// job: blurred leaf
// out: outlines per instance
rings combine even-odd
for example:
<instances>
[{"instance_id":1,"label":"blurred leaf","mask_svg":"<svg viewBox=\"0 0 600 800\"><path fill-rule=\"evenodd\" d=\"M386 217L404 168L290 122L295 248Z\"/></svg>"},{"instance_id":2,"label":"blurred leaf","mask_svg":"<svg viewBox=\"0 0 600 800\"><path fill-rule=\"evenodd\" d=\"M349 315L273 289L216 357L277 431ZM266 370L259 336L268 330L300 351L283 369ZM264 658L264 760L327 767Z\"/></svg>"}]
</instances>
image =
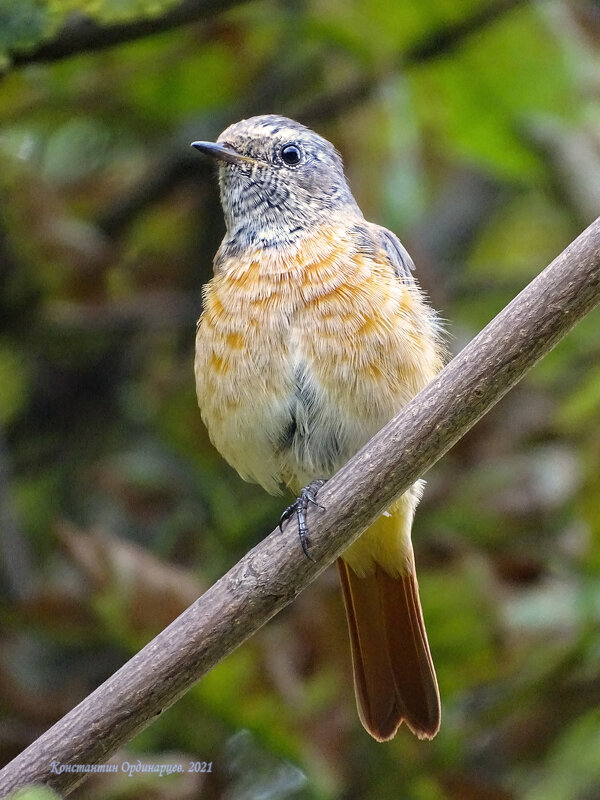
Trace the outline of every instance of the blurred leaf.
<instances>
[{"instance_id":1,"label":"blurred leaf","mask_svg":"<svg viewBox=\"0 0 600 800\"><path fill-rule=\"evenodd\" d=\"M438 673L442 694L448 699L456 692L488 680L497 674L498 658L496 643L499 622L489 590L489 579L482 565L473 559L464 563L462 569L420 573L421 592L431 645L438 667Z\"/></svg>"},{"instance_id":2,"label":"blurred leaf","mask_svg":"<svg viewBox=\"0 0 600 800\"><path fill-rule=\"evenodd\" d=\"M98 531L84 532L63 523L57 533L72 562L81 572L92 586L94 595L93 606L114 634L119 630L123 630L124 642L128 642L132 634L140 637L144 643L150 633L157 633L169 624L202 594L204 588L192 573L174 565L165 563L141 548L107 535Z\"/></svg>"},{"instance_id":3,"label":"blurred leaf","mask_svg":"<svg viewBox=\"0 0 600 800\"><path fill-rule=\"evenodd\" d=\"M26 354L11 346L8 340L0 338L0 424L5 425L17 417L25 409L30 391L31 369L27 362Z\"/></svg>"},{"instance_id":4,"label":"blurred leaf","mask_svg":"<svg viewBox=\"0 0 600 800\"><path fill-rule=\"evenodd\" d=\"M502 176L521 180L539 173L541 163L522 142L518 131L519 117L537 112L569 113L574 109L569 80L562 66L560 51L553 37L543 31L533 7L525 7L510 14L464 43L460 51L449 58L434 61L414 71L413 75L415 100L424 121L444 137L438 142L441 148L449 147L457 153L494 169Z\"/></svg>"},{"instance_id":5,"label":"blurred leaf","mask_svg":"<svg viewBox=\"0 0 600 800\"><path fill-rule=\"evenodd\" d=\"M529 789L524 795L524 800L582 800L593 797L600 791L600 710L593 709L582 716L565 730L549 753L545 763L545 774L541 772L535 776L536 780L535 786Z\"/></svg>"},{"instance_id":6,"label":"blurred leaf","mask_svg":"<svg viewBox=\"0 0 600 800\"><path fill-rule=\"evenodd\" d=\"M115 22L122 22L140 17L153 16L163 13L178 2L178 0L49 0L49 4L56 15L66 16L71 12L77 12L97 18L104 23Z\"/></svg>"},{"instance_id":7,"label":"blurred leaf","mask_svg":"<svg viewBox=\"0 0 600 800\"><path fill-rule=\"evenodd\" d=\"M227 741L225 756L228 762L228 769L232 778L230 788L225 797L231 800L283 800L297 796L298 791L306 785L307 777L302 771L289 762L278 760L258 746L249 731L241 730Z\"/></svg>"},{"instance_id":8,"label":"blurred leaf","mask_svg":"<svg viewBox=\"0 0 600 800\"><path fill-rule=\"evenodd\" d=\"M49 788L40 786L33 786L20 789L10 794L6 798L6 800L59 800L59 795Z\"/></svg>"},{"instance_id":9,"label":"blurred leaf","mask_svg":"<svg viewBox=\"0 0 600 800\"><path fill-rule=\"evenodd\" d=\"M74 118L58 128L49 138L46 145L42 170L42 174L46 179L57 182L69 182L79 180L105 165L107 160L107 152L110 142L110 133L100 122L87 118Z\"/></svg>"},{"instance_id":10,"label":"blurred leaf","mask_svg":"<svg viewBox=\"0 0 600 800\"><path fill-rule=\"evenodd\" d=\"M0 0L0 54L13 50L24 50L35 47L43 33L47 30L50 18L48 4L40 0Z\"/></svg>"},{"instance_id":11,"label":"blurred leaf","mask_svg":"<svg viewBox=\"0 0 600 800\"><path fill-rule=\"evenodd\" d=\"M576 385L572 387L570 391L563 401L557 414L557 422L567 430L578 430L584 422L595 423L600 417L600 366L589 365L587 372Z\"/></svg>"}]
</instances>

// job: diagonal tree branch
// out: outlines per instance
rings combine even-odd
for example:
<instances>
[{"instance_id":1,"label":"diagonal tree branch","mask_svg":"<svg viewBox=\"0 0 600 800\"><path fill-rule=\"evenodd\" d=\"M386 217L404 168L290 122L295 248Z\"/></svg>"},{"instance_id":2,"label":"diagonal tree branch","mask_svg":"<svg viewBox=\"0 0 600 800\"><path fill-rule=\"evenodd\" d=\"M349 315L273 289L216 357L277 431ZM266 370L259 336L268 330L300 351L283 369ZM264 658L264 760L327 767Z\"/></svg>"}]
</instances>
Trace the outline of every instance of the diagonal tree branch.
<instances>
[{"instance_id":1,"label":"diagonal tree branch","mask_svg":"<svg viewBox=\"0 0 600 800\"><path fill-rule=\"evenodd\" d=\"M318 496L324 510L309 509L312 561L303 556L293 525L270 534L166 629L102 685L0 772L0 796L31 781L46 783L65 793L85 776L76 766L100 763L179 698L212 667L252 635L321 573L394 499L426 471L586 314L600 303L600 217L505 308L450 364L341 470L323 488Z\"/></svg>"}]
</instances>

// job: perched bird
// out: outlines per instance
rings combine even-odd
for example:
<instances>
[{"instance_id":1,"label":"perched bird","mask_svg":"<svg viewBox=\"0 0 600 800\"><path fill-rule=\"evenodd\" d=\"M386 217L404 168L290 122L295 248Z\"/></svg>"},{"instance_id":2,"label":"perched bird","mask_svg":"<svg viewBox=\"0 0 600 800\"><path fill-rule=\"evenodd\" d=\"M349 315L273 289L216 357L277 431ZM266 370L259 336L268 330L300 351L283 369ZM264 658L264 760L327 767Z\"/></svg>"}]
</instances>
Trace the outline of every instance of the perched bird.
<instances>
[{"instance_id":1,"label":"perched bird","mask_svg":"<svg viewBox=\"0 0 600 800\"><path fill-rule=\"evenodd\" d=\"M413 264L405 248L391 231L365 220L347 184L340 155L328 141L301 124L281 116L265 114L230 125L215 142L193 142L193 146L218 162L221 200L227 229L214 261L214 276L203 290L204 303L196 337L195 376L199 406L213 444L245 480L256 482L273 494L288 486L297 496L307 484L330 477L431 380L443 363L438 321L412 275ZM411 539L413 515L423 489L418 481L337 560L349 626L358 711L365 729L379 742L392 738L403 721L420 738L433 738L440 726L439 692L421 610Z\"/></svg>"}]
</instances>

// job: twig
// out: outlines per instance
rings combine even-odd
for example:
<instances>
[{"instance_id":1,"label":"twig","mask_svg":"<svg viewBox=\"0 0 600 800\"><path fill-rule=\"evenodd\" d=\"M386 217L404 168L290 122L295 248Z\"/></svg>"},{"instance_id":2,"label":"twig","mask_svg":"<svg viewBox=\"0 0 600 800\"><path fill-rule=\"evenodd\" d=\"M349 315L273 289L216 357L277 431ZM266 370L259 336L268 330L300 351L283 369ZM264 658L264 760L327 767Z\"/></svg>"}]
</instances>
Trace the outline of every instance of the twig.
<instances>
[{"instance_id":1,"label":"twig","mask_svg":"<svg viewBox=\"0 0 600 800\"><path fill-rule=\"evenodd\" d=\"M128 22L103 25L83 13L75 13L69 16L53 38L42 42L36 48L11 53L12 66L21 66L27 64L60 60L81 53L101 50L146 36L170 30L176 27L193 22L205 20L247 0L183 0L162 15L139 18Z\"/></svg>"},{"instance_id":2,"label":"twig","mask_svg":"<svg viewBox=\"0 0 600 800\"><path fill-rule=\"evenodd\" d=\"M294 526L272 532L164 631L104 683L0 772L0 796L31 781L43 782L65 793L85 776L77 767L101 762L183 695L193 684L288 604L385 510L393 500L427 470L587 313L600 303L600 217L502 311L454 360L339 472L320 490L319 499L325 510L310 508L308 514L313 562L302 554Z\"/></svg>"},{"instance_id":3,"label":"twig","mask_svg":"<svg viewBox=\"0 0 600 800\"><path fill-rule=\"evenodd\" d=\"M401 71L449 54L462 45L466 39L480 32L509 11L529 3L529 0L497 0L479 8L471 14L448 24L442 28L428 33L397 55L391 66L391 71ZM381 76L361 76L342 87L321 96L293 111L297 118L310 124L325 119L329 120L368 99L380 85Z\"/></svg>"}]
</instances>

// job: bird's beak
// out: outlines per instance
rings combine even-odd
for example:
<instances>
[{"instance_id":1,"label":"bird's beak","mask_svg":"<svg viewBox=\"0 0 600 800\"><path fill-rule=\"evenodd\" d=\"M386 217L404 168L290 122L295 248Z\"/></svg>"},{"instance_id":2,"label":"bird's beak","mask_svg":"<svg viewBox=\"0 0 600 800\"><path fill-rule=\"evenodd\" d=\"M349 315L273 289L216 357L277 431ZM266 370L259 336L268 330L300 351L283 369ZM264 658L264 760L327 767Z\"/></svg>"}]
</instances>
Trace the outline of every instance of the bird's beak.
<instances>
[{"instance_id":1,"label":"bird's beak","mask_svg":"<svg viewBox=\"0 0 600 800\"><path fill-rule=\"evenodd\" d=\"M190 145L201 152L218 161L232 164L251 163L256 163L255 159L243 155L239 153L229 145L218 143L202 141L195 141Z\"/></svg>"}]
</instances>

